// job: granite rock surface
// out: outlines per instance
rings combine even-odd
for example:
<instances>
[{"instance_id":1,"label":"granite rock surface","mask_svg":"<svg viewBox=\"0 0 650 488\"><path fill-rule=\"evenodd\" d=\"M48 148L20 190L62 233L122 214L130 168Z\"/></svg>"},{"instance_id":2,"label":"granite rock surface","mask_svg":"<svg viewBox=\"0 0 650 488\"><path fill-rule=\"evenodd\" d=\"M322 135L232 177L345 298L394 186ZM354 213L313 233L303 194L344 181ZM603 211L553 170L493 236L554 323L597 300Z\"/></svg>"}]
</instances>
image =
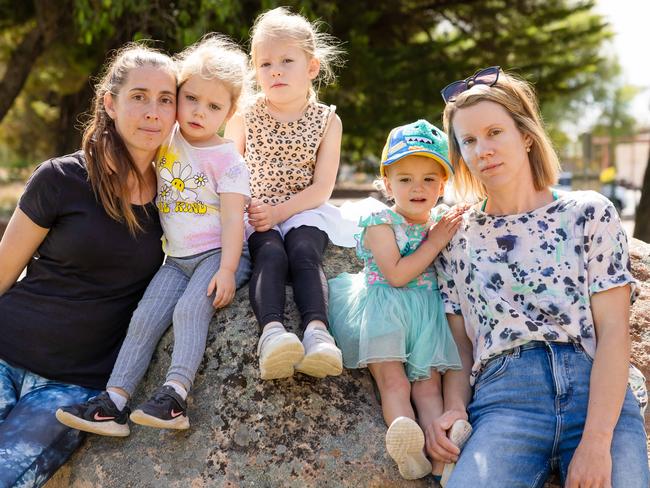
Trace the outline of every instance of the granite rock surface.
<instances>
[{"instance_id":1,"label":"granite rock surface","mask_svg":"<svg viewBox=\"0 0 650 488\"><path fill-rule=\"evenodd\" d=\"M372 381L366 370L345 371L338 377L321 380L298 374L287 380L263 381L259 379L256 350L258 329L244 288L238 292L233 304L215 315L209 332L208 345L189 403L191 427L188 431L170 432L132 425L130 438L122 439L91 436L46 486L50 488L75 487L270 487L412 487L437 486L432 478L407 482L402 479L384 449L385 427ZM633 272L639 281L641 294L631 312L632 361L650 378L650 245L632 239L631 248ZM171 357L173 335L171 329L160 342L148 373L134 398L134 405L146 399L163 380ZM332 277L343 271L356 271L360 267L352 250L330 246L325 257L326 275ZM298 324L298 317L288 289L288 326Z\"/></svg>"}]
</instances>

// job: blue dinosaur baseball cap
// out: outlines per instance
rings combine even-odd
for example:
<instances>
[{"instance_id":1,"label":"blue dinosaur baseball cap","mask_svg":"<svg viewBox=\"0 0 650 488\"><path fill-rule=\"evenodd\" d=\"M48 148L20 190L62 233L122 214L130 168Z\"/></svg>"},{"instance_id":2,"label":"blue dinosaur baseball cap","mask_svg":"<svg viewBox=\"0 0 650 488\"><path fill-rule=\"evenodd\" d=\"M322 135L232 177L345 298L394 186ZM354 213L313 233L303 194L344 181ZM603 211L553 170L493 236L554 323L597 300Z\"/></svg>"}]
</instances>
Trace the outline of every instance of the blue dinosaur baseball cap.
<instances>
[{"instance_id":1,"label":"blue dinosaur baseball cap","mask_svg":"<svg viewBox=\"0 0 650 488\"><path fill-rule=\"evenodd\" d=\"M414 155L420 155L436 160L443 168L447 178L451 178L454 173L453 168L448 158L448 141L445 133L424 119L421 119L415 122L394 128L390 132L383 150L380 165L380 176L385 176L384 167L392 164L407 156Z\"/></svg>"}]
</instances>

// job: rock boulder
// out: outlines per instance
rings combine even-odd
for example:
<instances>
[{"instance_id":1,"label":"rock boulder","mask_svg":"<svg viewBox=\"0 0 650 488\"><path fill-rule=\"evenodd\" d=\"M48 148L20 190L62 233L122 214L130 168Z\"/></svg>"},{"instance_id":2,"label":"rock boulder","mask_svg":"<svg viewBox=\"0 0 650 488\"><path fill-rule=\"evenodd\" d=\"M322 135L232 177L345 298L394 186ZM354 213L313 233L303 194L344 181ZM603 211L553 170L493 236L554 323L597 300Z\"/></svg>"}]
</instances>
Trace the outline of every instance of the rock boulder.
<instances>
[{"instance_id":1,"label":"rock boulder","mask_svg":"<svg viewBox=\"0 0 650 488\"><path fill-rule=\"evenodd\" d=\"M297 374L291 379L266 382L259 379L256 350L258 328L248 302L246 289L241 289L232 305L216 314L211 325L207 348L189 403L191 429L181 432L162 431L133 425L130 437L119 439L91 436L47 485L47 488L76 487L248 487L396 487L400 486L419 487L436 485L431 477L411 482L404 481L384 449L385 424L368 371L346 371L339 377L320 380ZM641 295L632 311L633 362L650 378L650 245L634 239L631 246L633 272L641 283ZM134 404L144 400L162 382L171 357L172 333L168 332L160 342L148 373L134 398ZM353 251L330 246L325 258L326 274L331 277L345 270L359 270ZM298 324L298 317L288 292L288 324Z\"/></svg>"}]
</instances>

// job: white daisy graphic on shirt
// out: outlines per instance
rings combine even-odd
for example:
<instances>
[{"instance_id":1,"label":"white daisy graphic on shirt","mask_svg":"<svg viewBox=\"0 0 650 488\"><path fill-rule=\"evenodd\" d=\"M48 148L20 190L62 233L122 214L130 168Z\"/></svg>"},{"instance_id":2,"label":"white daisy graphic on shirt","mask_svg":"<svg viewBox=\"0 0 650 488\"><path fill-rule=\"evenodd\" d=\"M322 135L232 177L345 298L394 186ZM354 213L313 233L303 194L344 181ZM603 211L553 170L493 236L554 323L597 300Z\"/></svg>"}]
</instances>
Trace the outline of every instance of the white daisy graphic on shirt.
<instances>
[{"instance_id":1,"label":"white daisy graphic on shirt","mask_svg":"<svg viewBox=\"0 0 650 488\"><path fill-rule=\"evenodd\" d=\"M197 187L201 187L205 186L208 182L209 181L207 176L203 173L200 173L194 176L194 182L196 183Z\"/></svg>"},{"instance_id":2,"label":"white daisy graphic on shirt","mask_svg":"<svg viewBox=\"0 0 650 488\"><path fill-rule=\"evenodd\" d=\"M197 193L194 191L198 186L191 174L192 172L192 167L188 164L182 167L180 161L174 161L171 171L165 167L160 170L160 177L171 186L171 198L174 202L180 198L187 200L192 197L196 199Z\"/></svg>"},{"instance_id":3,"label":"white daisy graphic on shirt","mask_svg":"<svg viewBox=\"0 0 650 488\"><path fill-rule=\"evenodd\" d=\"M160 201L164 202L168 202L171 200L172 194L172 188L170 185L166 184L160 188L159 193L159 197Z\"/></svg>"}]
</instances>

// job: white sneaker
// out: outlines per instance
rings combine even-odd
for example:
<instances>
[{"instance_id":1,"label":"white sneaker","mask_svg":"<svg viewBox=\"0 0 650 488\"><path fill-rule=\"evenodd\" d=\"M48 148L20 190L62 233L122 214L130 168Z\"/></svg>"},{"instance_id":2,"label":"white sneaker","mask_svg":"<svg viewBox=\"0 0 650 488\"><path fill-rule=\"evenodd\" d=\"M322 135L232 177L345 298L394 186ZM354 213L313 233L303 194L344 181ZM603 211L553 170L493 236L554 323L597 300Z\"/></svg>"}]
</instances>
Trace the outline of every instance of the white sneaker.
<instances>
[{"instance_id":1,"label":"white sneaker","mask_svg":"<svg viewBox=\"0 0 650 488\"><path fill-rule=\"evenodd\" d=\"M460 420L455 421L449 431L449 440L462 450L463 447L470 437L472 432L472 428L468 421L458 419ZM456 463L445 464L441 477L440 484L442 488L445 487L453 470L455 467Z\"/></svg>"},{"instance_id":2,"label":"white sneaker","mask_svg":"<svg viewBox=\"0 0 650 488\"><path fill-rule=\"evenodd\" d=\"M302 344L295 334L286 331L281 327L273 327L266 330L261 336L259 340L257 349L259 358L260 375L263 380L292 377L294 371L294 366L302 360L304 356L304 349Z\"/></svg>"},{"instance_id":3,"label":"white sneaker","mask_svg":"<svg viewBox=\"0 0 650 488\"><path fill-rule=\"evenodd\" d=\"M334 340L327 330L316 328L305 333L303 340L303 344L305 351L304 359L295 367L296 371L315 377L322 378L328 376L336 376L342 374L342 354L340 350L336 345Z\"/></svg>"},{"instance_id":4,"label":"white sneaker","mask_svg":"<svg viewBox=\"0 0 650 488\"><path fill-rule=\"evenodd\" d=\"M421 478L431 474L432 468L431 464L424 453L425 438L422 430L418 424L412 419L405 417L398 417L392 423L387 431L385 440L388 453L397 463L400 474L404 479L411 480Z\"/></svg>"}]
</instances>

